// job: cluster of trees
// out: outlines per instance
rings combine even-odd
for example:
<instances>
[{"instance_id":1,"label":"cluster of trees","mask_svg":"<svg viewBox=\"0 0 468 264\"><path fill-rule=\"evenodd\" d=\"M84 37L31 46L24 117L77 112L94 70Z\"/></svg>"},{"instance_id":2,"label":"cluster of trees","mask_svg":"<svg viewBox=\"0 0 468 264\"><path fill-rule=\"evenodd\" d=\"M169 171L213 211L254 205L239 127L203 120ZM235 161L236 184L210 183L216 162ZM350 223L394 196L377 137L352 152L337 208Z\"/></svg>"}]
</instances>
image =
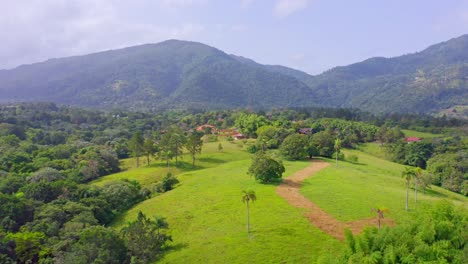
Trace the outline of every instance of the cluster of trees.
<instances>
[{"instance_id":1,"label":"cluster of trees","mask_svg":"<svg viewBox=\"0 0 468 264\"><path fill-rule=\"evenodd\" d=\"M194 131L190 133L184 132L179 127L171 126L168 131L156 134L156 137L150 136L145 139L139 131L135 132L129 142L129 148L133 157L136 159L136 167L140 166L140 156L146 156L147 165L149 165L151 156L158 158L165 161L169 168L170 161L175 158L175 164L177 167L179 158L185 149L190 153L192 160L192 167L195 167L196 155L201 153L203 143L202 136L205 135L201 132Z\"/></svg>"},{"instance_id":2,"label":"cluster of trees","mask_svg":"<svg viewBox=\"0 0 468 264\"><path fill-rule=\"evenodd\" d=\"M297 160L315 156L332 157L336 151L336 139L339 139L340 147L354 147L359 143L373 141L376 137L378 130L376 126L360 122L326 118L313 121L309 120L297 123L293 127L269 125L262 126L257 129L257 149L265 150L270 149L279 149L281 154L288 159ZM301 127L306 128L309 134L301 134L297 133Z\"/></svg>"},{"instance_id":3,"label":"cluster of trees","mask_svg":"<svg viewBox=\"0 0 468 264\"><path fill-rule=\"evenodd\" d=\"M374 228L368 228L361 234L357 236L353 236L349 229L346 233L347 249L340 258L330 256L322 258L321 263L460 263L466 263L466 239L468 227L468 216L465 208L457 208L449 202L445 201L441 201L433 206L421 208L408 220L394 227L385 227L380 229Z\"/></svg>"},{"instance_id":4,"label":"cluster of trees","mask_svg":"<svg viewBox=\"0 0 468 264\"><path fill-rule=\"evenodd\" d=\"M119 158L125 158L133 153L132 135L137 134L135 128L154 128L167 122L168 116L154 118L143 114L111 114L65 107L58 107L52 104L27 104L12 106L1 106L0 111L0 263L148 263L163 249L170 238L166 233L167 223L161 219L151 220L144 216L139 216L135 223L130 223L121 234L106 226L120 213L149 197L152 191L142 188L137 181L121 181L111 182L101 187L90 186L86 183L99 177L119 171ZM164 192L173 186L175 180L170 177L161 183Z\"/></svg>"},{"instance_id":5,"label":"cluster of trees","mask_svg":"<svg viewBox=\"0 0 468 264\"><path fill-rule=\"evenodd\" d=\"M423 181L436 185L461 194L468 195L468 155L466 152L466 143L464 138L458 135L450 136L446 136L439 138L422 139L421 141L413 142L406 142L404 133L397 127L390 128L386 126L382 126L378 132L377 137L382 143L384 148L389 155L392 161L426 170L423 175Z\"/></svg>"}]
</instances>

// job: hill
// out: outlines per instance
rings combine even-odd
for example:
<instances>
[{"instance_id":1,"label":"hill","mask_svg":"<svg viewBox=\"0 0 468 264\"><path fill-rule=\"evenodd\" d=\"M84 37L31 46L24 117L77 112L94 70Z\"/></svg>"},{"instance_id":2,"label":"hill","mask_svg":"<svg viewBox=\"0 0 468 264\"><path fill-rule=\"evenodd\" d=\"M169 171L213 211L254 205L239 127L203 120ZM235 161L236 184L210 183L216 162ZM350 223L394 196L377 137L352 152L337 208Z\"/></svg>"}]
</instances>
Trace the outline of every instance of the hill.
<instances>
[{"instance_id":1,"label":"hill","mask_svg":"<svg viewBox=\"0 0 468 264\"><path fill-rule=\"evenodd\" d=\"M75 57L48 60L42 63L21 66L15 69L0 72L0 98L4 101L50 101L87 107L112 108L124 108L136 110L151 110L165 108L192 107L212 109L246 107L264 108L298 106L309 106L312 93L305 84L290 76L277 74L241 62L219 50L199 43L173 40L169 40L158 44L145 45Z\"/></svg>"},{"instance_id":2,"label":"hill","mask_svg":"<svg viewBox=\"0 0 468 264\"><path fill-rule=\"evenodd\" d=\"M251 159L244 149L237 147L243 142L223 143L225 148L223 153L217 152L215 142L204 145L203 153L199 159L203 164L200 168L181 171L177 175L181 183L174 190L151 198L137 205L121 215L111 224L114 228L119 229L135 218L140 210L147 215L165 215L172 229L174 241L166 255L159 261L163 263L202 262L213 263L229 262L234 263L252 262L257 263L316 263L322 255L328 252L336 256L345 245L307 220L307 213L304 208L296 208L285 201L276 192L277 186L273 184L259 184L246 174ZM334 160L322 159L333 164L308 178L300 188L300 193L313 202L337 220L347 222L369 219L376 225L376 219L370 209L382 204L390 209L388 218L393 219L398 225L405 222L409 215L404 209L405 185L400 175L404 166L380 159L360 151L346 150L346 154L351 153L359 156L360 163L341 162L339 167L334 166ZM447 199L455 204L466 208L468 200L464 196L433 186L431 190L421 194L417 203L410 202L411 209L430 204L442 199ZM248 237L245 225L245 207L240 198L242 189L254 189L257 195L257 200L251 207L252 238ZM305 168L311 164L307 161L284 161L286 169L285 177ZM147 185L147 176L140 176L140 169L128 169L128 178ZM153 171L153 176L166 173L165 166L151 165L144 169ZM114 174L105 177L104 182L121 179L121 174ZM99 180L94 184L101 185L103 181Z\"/></svg>"},{"instance_id":3,"label":"hill","mask_svg":"<svg viewBox=\"0 0 468 264\"><path fill-rule=\"evenodd\" d=\"M343 67L337 67L315 77L307 80L307 84L314 90L314 94L330 105L337 107L353 107L375 112L407 112L432 113L458 105L468 105L468 34L463 36L432 46L420 52L392 58L372 58L362 62Z\"/></svg>"},{"instance_id":4,"label":"hill","mask_svg":"<svg viewBox=\"0 0 468 264\"><path fill-rule=\"evenodd\" d=\"M217 49L200 43L174 40L102 52L88 55L57 59L0 71L0 102L19 101L50 101L67 104L105 109L122 108L134 110L155 110L171 108L189 108L220 109L245 107L260 109L318 106L357 108L375 113L410 112L435 114L440 113L450 114L455 109L462 109L468 105L468 34L434 45L420 52L392 58L373 58L347 66L334 68L319 75L313 76L301 71L277 65L263 65L247 58L227 54ZM464 117L463 111L456 116Z\"/></svg>"}]
</instances>

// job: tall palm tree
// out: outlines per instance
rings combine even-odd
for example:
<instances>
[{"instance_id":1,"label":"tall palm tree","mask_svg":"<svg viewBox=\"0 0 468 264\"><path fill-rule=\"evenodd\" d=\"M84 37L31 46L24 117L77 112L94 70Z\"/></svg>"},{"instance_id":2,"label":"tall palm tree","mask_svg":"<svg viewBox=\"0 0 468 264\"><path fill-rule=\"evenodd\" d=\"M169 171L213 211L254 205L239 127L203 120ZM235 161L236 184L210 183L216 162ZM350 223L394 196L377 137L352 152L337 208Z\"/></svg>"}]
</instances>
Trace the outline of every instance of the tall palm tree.
<instances>
[{"instance_id":1,"label":"tall palm tree","mask_svg":"<svg viewBox=\"0 0 468 264\"><path fill-rule=\"evenodd\" d=\"M256 201L256 195L254 191L252 190L243 190L242 193L243 193L242 200L246 205L247 211L247 226L248 234L250 234L250 211L249 204L250 200L252 202Z\"/></svg>"},{"instance_id":2,"label":"tall palm tree","mask_svg":"<svg viewBox=\"0 0 468 264\"><path fill-rule=\"evenodd\" d=\"M406 195L406 205L405 209L408 210L409 196L410 180L417 176L416 175L414 168L410 167L405 167L405 169L402 173L402 179L403 177L406 181L407 190Z\"/></svg>"},{"instance_id":3,"label":"tall palm tree","mask_svg":"<svg viewBox=\"0 0 468 264\"><path fill-rule=\"evenodd\" d=\"M414 181L415 187L414 185L415 190L414 197L416 203L417 201L417 193L419 182L419 180L422 180L423 170L419 167L418 167L413 171L415 172L414 177Z\"/></svg>"},{"instance_id":4,"label":"tall palm tree","mask_svg":"<svg viewBox=\"0 0 468 264\"><path fill-rule=\"evenodd\" d=\"M342 142L339 138L336 138L334 142L334 146L336 153L336 165L338 168L338 155L340 151Z\"/></svg>"},{"instance_id":5,"label":"tall palm tree","mask_svg":"<svg viewBox=\"0 0 468 264\"><path fill-rule=\"evenodd\" d=\"M379 206L371 210L376 213L377 213L378 217L378 227L380 230L381 226L381 219L384 219L384 213L388 212L389 211L388 208Z\"/></svg>"}]
</instances>

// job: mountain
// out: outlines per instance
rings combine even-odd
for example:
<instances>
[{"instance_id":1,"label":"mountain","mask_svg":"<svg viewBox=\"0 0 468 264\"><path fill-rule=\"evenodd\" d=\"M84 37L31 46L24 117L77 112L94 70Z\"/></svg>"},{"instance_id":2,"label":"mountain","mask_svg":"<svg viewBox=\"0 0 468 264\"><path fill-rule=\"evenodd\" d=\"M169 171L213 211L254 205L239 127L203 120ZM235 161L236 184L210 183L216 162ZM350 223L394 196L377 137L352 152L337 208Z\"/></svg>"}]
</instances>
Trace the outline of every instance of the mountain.
<instances>
[{"instance_id":1,"label":"mountain","mask_svg":"<svg viewBox=\"0 0 468 264\"><path fill-rule=\"evenodd\" d=\"M431 46L420 52L392 58L372 58L362 62L342 67L337 67L305 81L314 91L314 95L334 107L354 107L375 112L406 112L435 113L454 106L468 106L468 34L445 42Z\"/></svg>"},{"instance_id":2,"label":"mountain","mask_svg":"<svg viewBox=\"0 0 468 264\"><path fill-rule=\"evenodd\" d=\"M319 75L312 76L304 72L278 65L263 65L247 58L227 54L217 49L200 43L174 40L102 52L88 55L57 59L0 71L0 101L50 101L87 107L109 108L123 108L133 110L150 110L191 107L209 109L250 107L258 108L322 106L331 107L352 107L377 113L399 112L437 113L468 106L468 34L434 45L420 52L392 58L373 58L347 66L333 68Z\"/></svg>"},{"instance_id":3,"label":"mountain","mask_svg":"<svg viewBox=\"0 0 468 264\"><path fill-rule=\"evenodd\" d=\"M216 108L232 108L243 107L262 108L304 106L311 106L312 92L308 86L291 76L276 73L244 63L219 50L200 43L174 40L170 40L161 43L145 45L75 57L49 60L45 62L22 66L12 70L0 71L0 98L4 101L50 101L88 107L113 108L125 108L135 110L148 110L179 107Z\"/></svg>"}]
</instances>

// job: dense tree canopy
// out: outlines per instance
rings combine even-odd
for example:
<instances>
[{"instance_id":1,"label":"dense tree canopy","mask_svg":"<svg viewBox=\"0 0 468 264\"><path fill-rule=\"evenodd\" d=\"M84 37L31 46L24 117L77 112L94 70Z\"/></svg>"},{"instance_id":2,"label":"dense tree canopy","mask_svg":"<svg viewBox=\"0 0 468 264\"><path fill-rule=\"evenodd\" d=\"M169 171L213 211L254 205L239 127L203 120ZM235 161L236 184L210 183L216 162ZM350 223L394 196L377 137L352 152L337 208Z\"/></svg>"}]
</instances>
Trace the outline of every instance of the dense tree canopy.
<instances>
[{"instance_id":1,"label":"dense tree canopy","mask_svg":"<svg viewBox=\"0 0 468 264\"><path fill-rule=\"evenodd\" d=\"M285 169L282 162L276 160L268 156L264 152L260 151L255 154L252 159L252 163L248 171L249 174L255 177L255 179L263 183L267 183L277 179L280 179L285 171Z\"/></svg>"}]
</instances>

